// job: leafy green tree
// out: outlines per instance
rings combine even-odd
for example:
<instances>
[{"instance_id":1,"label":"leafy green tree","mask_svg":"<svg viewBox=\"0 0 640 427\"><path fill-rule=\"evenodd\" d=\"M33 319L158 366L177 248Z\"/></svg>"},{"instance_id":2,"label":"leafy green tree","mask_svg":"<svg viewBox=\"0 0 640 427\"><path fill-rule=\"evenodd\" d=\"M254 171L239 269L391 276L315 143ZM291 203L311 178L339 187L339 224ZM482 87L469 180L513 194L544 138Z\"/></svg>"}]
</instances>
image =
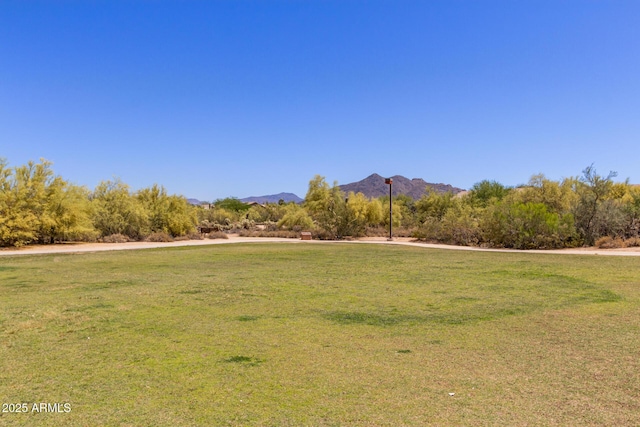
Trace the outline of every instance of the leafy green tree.
<instances>
[{"instance_id":1,"label":"leafy green tree","mask_svg":"<svg viewBox=\"0 0 640 427\"><path fill-rule=\"evenodd\" d=\"M462 245L477 245L481 239L481 232L478 218L483 209L472 206L469 197L457 197L450 193L439 194L434 192L429 192L415 204L422 222L414 233L417 238L451 244Z\"/></svg>"},{"instance_id":2,"label":"leafy green tree","mask_svg":"<svg viewBox=\"0 0 640 427\"><path fill-rule=\"evenodd\" d=\"M544 203L549 211L559 213L565 213L570 211L571 207L575 202L575 195L572 189L574 182L572 179L566 179L561 182L552 181L547 179L543 174L531 176L528 186L519 190L520 201L524 203Z\"/></svg>"},{"instance_id":3,"label":"leafy green tree","mask_svg":"<svg viewBox=\"0 0 640 427\"><path fill-rule=\"evenodd\" d=\"M265 208L261 205L252 205L248 211L246 211L245 218L251 221L258 222L264 222L266 217L266 212Z\"/></svg>"},{"instance_id":4,"label":"leafy green tree","mask_svg":"<svg viewBox=\"0 0 640 427\"><path fill-rule=\"evenodd\" d=\"M365 234L366 227L378 225L382 221L383 217L382 206L379 200L375 199L369 199L362 193L349 192L347 199L344 226L344 235L361 236Z\"/></svg>"},{"instance_id":5,"label":"leafy green tree","mask_svg":"<svg viewBox=\"0 0 640 427\"><path fill-rule=\"evenodd\" d=\"M403 213L404 209L404 205L394 199L392 202L392 223L393 227L397 228L401 226L403 221L404 216ZM386 229L389 225L390 219L388 196L386 202L381 202L383 209L383 219L382 224Z\"/></svg>"},{"instance_id":6,"label":"leafy green tree","mask_svg":"<svg viewBox=\"0 0 640 427\"><path fill-rule=\"evenodd\" d=\"M451 201L451 205L446 211L441 221L441 230L438 236L438 240L451 244L469 246L478 244L481 240L481 231L479 225L479 209L475 208L464 199L454 198Z\"/></svg>"},{"instance_id":7,"label":"leafy green tree","mask_svg":"<svg viewBox=\"0 0 640 427\"><path fill-rule=\"evenodd\" d=\"M290 204L295 204L294 202L286 203L282 202L265 204L261 211L262 215L260 219L261 222L269 222L276 223L282 219L287 212L286 207Z\"/></svg>"},{"instance_id":8,"label":"leafy green tree","mask_svg":"<svg viewBox=\"0 0 640 427\"><path fill-rule=\"evenodd\" d=\"M122 234L139 241L150 233L149 214L143 205L135 196L130 193L129 186L118 179L111 181L101 181L90 195L90 199L92 207L92 218L94 226L103 237L115 234Z\"/></svg>"},{"instance_id":9,"label":"leafy green tree","mask_svg":"<svg viewBox=\"0 0 640 427\"><path fill-rule=\"evenodd\" d=\"M346 215L346 203L344 194L335 181L332 188L327 184L324 177L317 175L309 182L309 187L304 202L304 206L318 227L326 233L329 238L338 238L343 236L348 222Z\"/></svg>"},{"instance_id":10,"label":"leafy green tree","mask_svg":"<svg viewBox=\"0 0 640 427\"><path fill-rule=\"evenodd\" d=\"M531 203L514 202L510 200L505 200L486 208L481 226L484 234L484 240L492 246L520 249L544 249L570 246L575 242L576 236L572 214L561 215L553 212L549 212L546 205L542 203Z\"/></svg>"},{"instance_id":11,"label":"leafy green tree","mask_svg":"<svg viewBox=\"0 0 640 427\"><path fill-rule=\"evenodd\" d=\"M251 205L243 202L236 198L226 198L224 199L219 199L214 202L215 207L227 210L227 211L231 211L240 213L244 213L250 209Z\"/></svg>"},{"instance_id":12,"label":"leafy green tree","mask_svg":"<svg viewBox=\"0 0 640 427\"><path fill-rule=\"evenodd\" d=\"M511 189L495 181L484 180L475 184L474 184L470 191L470 200L475 206L486 207L491 204L502 200L505 196L511 192Z\"/></svg>"},{"instance_id":13,"label":"leafy green tree","mask_svg":"<svg viewBox=\"0 0 640 427\"><path fill-rule=\"evenodd\" d=\"M47 189L47 197L46 212L49 220L46 227L42 225L40 240L44 242L79 240L93 240L98 236L98 232L93 225L91 215L91 204L89 200L89 191L85 188L71 184L58 177L51 182Z\"/></svg>"},{"instance_id":14,"label":"leafy green tree","mask_svg":"<svg viewBox=\"0 0 640 427\"><path fill-rule=\"evenodd\" d=\"M309 230L313 228L313 221L307 212L304 208L294 203L284 205L284 207L286 212L282 218L277 223L278 228L284 228L295 231Z\"/></svg>"},{"instance_id":15,"label":"leafy green tree","mask_svg":"<svg viewBox=\"0 0 640 427\"><path fill-rule=\"evenodd\" d=\"M603 208L603 203L608 197L613 187L613 178L618 174L615 172L611 172L605 177L598 175L592 164L583 170L583 174L581 178L575 182L575 191L577 195L577 200L573 210L577 230L582 236L585 242L589 245L593 245L596 239L604 234L602 223L607 221L607 215L603 210L613 211L611 204Z\"/></svg>"},{"instance_id":16,"label":"leafy green tree","mask_svg":"<svg viewBox=\"0 0 640 427\"><path fill-rule=\"evenodd\" d=\"M195 226L197 223L197 215L194 209L183 196L168 195L164 187L155 184L152 186L138 191L136 197L148 213L150 232L166 232L173 236L179 236L184 235L195 230Z\"/></svg>"},{"instance_id":17,"label":"leafy green tree","mask_svg":"<svg viewBox=\"0 0 640 427\"><path fill-rule=\"evenodd\" d=\"M6 160L0 158L0 185L1 189L0 198L0 245L5 246L21 246L36 240L37 217L32 211L28 209L27 190L24 185L20 186L18 185L14 176L14 170L8 168Z\"/></svg>"},{"instance_id":18,"label":"leafy green tree","mask_svg":"<svg viewBox=\"0 0 640 427\"><path fill-rule=\"evenodd\" d=\"M448 210L453 206L454 194L450 192L443 193L439 193L431 187L427 187L425 193L415 204L419 222L423 222L428 218L434 218L440 222Z\"/></svg>"},{"instance_id":19,"label":"leafy green tree","mask_svg":"<svg viewBox=\"0 0 640 427\"><path fill-rule=\"evenodd\" d=\"M627 185L627 191L621 199L624 204L624 210L627 223L626 228L626 237L640 237L640 186L634 186L634 187Z\"/></svg>"},{"instance_id":20,"label":"leafy green tree","mask_svg":"<svg viewBox=\"0 0 640 427\"><path fill-rule=\"evenodd\" d=\"M89 240L95 238L96 234L89 217L89 207L86 189L71 184L59 177L55 176L51 167L52 163L42 159L37 163L30 161L25 165L9 169L5 159L0 159L0 245L20 246L34 242L45 243L73 239Z\"/></svg>"},{"instance_id":21,"label":"leafy green tree","mask_svg":"<svg viewBox=\"0 0 640 427\"><path fill-rule=\"evenodd\" d=\"M0 161L0 177L2 189L2 196L0 196L0 244L5 245L20 246L34 242L42 241L43 231L49 230L55 222L47 210L47 191L48 187L54 179L51 163L41 158L40 163L30 162L26 165L16 167L11 170L7 167L6 160Z\"/></svg>"},{"instance_id":22,"label":"leafy green tree","mask_svg":"<svg viewBox=\"0 0 640 427\"><path fill-rule=\"evenodd\" d=\"M384 217L382 204L379 199L373 198L369 200L366 209L366 215L368 226L374 226L378 225L382 222Z\"/></svg>"}]
</instances>

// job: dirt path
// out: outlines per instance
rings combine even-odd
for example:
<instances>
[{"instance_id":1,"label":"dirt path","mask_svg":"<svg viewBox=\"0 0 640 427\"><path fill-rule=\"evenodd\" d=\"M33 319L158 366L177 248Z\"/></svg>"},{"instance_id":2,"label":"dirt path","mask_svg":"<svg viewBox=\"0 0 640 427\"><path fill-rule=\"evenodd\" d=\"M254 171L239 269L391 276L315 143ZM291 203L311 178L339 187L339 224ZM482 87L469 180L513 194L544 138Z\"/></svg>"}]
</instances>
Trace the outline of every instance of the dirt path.
<instances>
[{"instance_id":1,"label":"dirt path","mask_svg":"<svg viewBox=\"0 0 640 427\"><path fill-rule=\"evenodd\" d=\"M70 253L98 252L102 251L129 250L157 248L224 244L243 243L299 243L303 241L296 239L274 238L257 238L232 236L227 239L203 240L194 240L164 243L144 242L116 243L112 244L106 243L72 243L51 245L31 246L18 249L0 249L0 256L30 255L41 254ZM360 240L337 242L343 244L381 244L402 245L425 248L474 251L543 254L568 254L591 255L620 256L640 256L640 248L608 249L586 248L551 250L529 250L525 251L506 249L491 249L472 247L422 243L413 241L408 238L398 238L391 242L384 238L364 238ZM314 241L304 243L325 244L329 241Z\"/></svg>"}]
</instances>

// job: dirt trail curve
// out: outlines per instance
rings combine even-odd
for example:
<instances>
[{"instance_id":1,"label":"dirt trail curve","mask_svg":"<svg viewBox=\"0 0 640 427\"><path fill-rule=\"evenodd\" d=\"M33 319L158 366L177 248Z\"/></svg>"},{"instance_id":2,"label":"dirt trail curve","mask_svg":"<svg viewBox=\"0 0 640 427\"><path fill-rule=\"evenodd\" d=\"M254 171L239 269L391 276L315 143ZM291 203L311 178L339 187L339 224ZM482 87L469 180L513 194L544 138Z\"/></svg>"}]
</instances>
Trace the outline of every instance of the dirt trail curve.
<instances>
[{"instance_id":1,"label":"dirt trail curve","mask_svg":"<svg viewBox=\"0 0 640 427\"><path fill-rule=\"evenodd\" d=\"M70 253L77 253L122 250L129 250L172 247L243 243L303 243L297 239L273 238L256 238L232 236L228 239L202 240L193 240L165 243L143 242L133 242L121 244L93 243L75 243L37 246L33 246L17 249L0 249L0 256ZM640 248L608 249L584 248L552 250L529 250L525 251L505 249L491 249L472 247L422 243L411 241L411 239L399 238L393 241L388 241L384 238L367 238L357 240L336 242L342 244L381 244L402 245L426 248L494 252L509 252L535 254L568 254L591 255L622 256L640 256ZM337 243L333 241L322 241L314 240L303 242L316 244Z\"/></svg>"}]
</instances>

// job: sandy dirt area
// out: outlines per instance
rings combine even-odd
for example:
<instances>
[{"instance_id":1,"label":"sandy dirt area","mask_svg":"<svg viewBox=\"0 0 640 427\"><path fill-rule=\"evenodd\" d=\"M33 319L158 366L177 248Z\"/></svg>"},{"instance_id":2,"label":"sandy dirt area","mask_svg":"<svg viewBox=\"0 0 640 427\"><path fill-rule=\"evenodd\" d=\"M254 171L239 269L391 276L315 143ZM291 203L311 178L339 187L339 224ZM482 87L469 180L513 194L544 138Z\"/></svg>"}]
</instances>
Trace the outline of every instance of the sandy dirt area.
<instances>
[{"instance_id":1,"label":"sandy dirt area","mask_svg":"<svg viewBox=\"0 0 640 427\"><path fill-rule=\"evenodd\" d=\"M122 250L129 250L172 247L243 243L302 243L300 239L238 237L231 235L229 239L199 240L191 240L165 243L147 242L112 243L69 243L50 245L37 245L20 248L8 248L0 249L0 256L6 256L63 253L77 253ZM404 245L417 247L456 250L499 252L509 252L539 254L569 254L592 255L621 256L640 256L640 247L617 249L580 248L553 250L529 250L525 251L506 249L492 249L417 242L409 238L395 238L392 242L383 237L377 237L338 242L344 244L381 244ZM312 240L304 243L324 244L328 241Z\"/></svg>"}]
</instances>

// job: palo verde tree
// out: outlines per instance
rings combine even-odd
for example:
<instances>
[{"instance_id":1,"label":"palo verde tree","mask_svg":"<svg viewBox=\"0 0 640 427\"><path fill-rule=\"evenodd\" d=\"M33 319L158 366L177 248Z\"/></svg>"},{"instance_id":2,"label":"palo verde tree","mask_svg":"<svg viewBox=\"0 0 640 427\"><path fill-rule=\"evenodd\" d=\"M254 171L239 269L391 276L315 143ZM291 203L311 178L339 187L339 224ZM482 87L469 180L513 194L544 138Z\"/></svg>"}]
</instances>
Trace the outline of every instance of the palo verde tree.
<instances>
[{"instance_id":1,"label":"palo verde tree","mask_svg":"<svg viewBox=\"0 0 640 427\"><path fill-rule=\"evenodd\" d=\"M149 215L143 205L130 191L129 186L117 178L113 181L103 181L99 183L89 197L92 205L92 217L94 226L103 237L115 234L121 234L135 240L141 239L150 234Z\"/></svg>"},{"instance_id":2,"label":"palo verde tree","mask_svg":"<svg viewBox=\"0 0 640 427\"><path fill-rule=\"evenodd\" d=\"M44 243L75 240L79 241L94 240L99 234L94 227L91 218L91 204L89 200L89 191L85 188L70 183L57 176L47 188L46 214L48 219L47 223L42 225L40 240Z\"/></svg>"},{"instance_id":3,"label":"palo verde tree","mask_svg":"<svg viewBox=\"0 0 640 427\"><path fill-rule=\"evenodd\" d=\"M369 199L362 193L349 192L346 205L346 216L345 233L354 236L360 236L364 235L367 226L376 226L383 220L383 211L381 202L377 199Z\"/></svg>"},{"instance_id":4,"label":"palo verde tree","mask_svg":"<svg viewBox=\"0 0 640 427\"><path fill-rule=\"evenodd\" d=\"M24 165L13 168L8 168L6 160L0 158L0 245L20 246L31 243L49 243L60 240L73 239L89 240L96 236L89 218L89 207L85 189L71 184L59 177L55 176L51 167L52 163L42 159L37 163L31 161Z\"/></svg>"},{"instance_id":5,"label":"palo verde tree","mask_svg":"<svg viewBox=\"0 0 640 427\"><path fill-rule=\"evenodd\" d=\"M583 170L583 175L579 179L575 181L575 191L577 195L577 200L573 210L577 230L582 236L586 244L590 245L594 244L595 240L604 233L599 229L604 216L603 207L607 198L613 187L613 178L617 176L617 172L611 172L605 177L598 175L593 164Z\"/></svg>"},{"instance_id":6,"label":"palo verde tree","mask_svg":"<svg viewBox=\"0 0 640 427\"><path fill-rule=\"evenodd\" d=\"M295 231L309 230L313 228L313 221L305 209L299 205L294 203L288 203L290 204L283 205L285 213L277 223L277 227Z\"/></svg>"},{"instance_id":7,"label":"palo verde tree","mask_svg":"<svg viewBox=\"0 0 640 427\"><path fill-rule=\"evenodd\" d=\"M0 246L21 246L37 240L37 231L40 225L39 220L40 205L44 196L44 189L40 190L32 178L34 165L32 161L27 169L26 167L13 169L9 168L5 159L0 159Z\"/></svg>"},{"instance_id":8,"label":"palo verde tree","mask_svg":"<svg viewBox=\"0 0 640 427\"><path fill-rule=\"evenodd\" d=\"M197 222L197 214L195 210L184 197L173 195L168 195L164 187L156 184L152 186L141 190L137 192L136 197L148 214L150 231L153 232L165 232L173 236L181 236L193 231Z\"/></svg>"},{"instance_id":9,"label":"palo verde tree","mask_svg":"<svg viewBox=\"0 0 640 427\"><path fill-rule=\"evenodd\" d=\"M338 238L344 236L346 222L346 203L345 196L338 186L336 181L331 188L326 182L324 177L317 175L309 182L309 187L304 202L304 206L318 227L326 233L327 237L332 238Z\"/></svg>"}]
</instances>

